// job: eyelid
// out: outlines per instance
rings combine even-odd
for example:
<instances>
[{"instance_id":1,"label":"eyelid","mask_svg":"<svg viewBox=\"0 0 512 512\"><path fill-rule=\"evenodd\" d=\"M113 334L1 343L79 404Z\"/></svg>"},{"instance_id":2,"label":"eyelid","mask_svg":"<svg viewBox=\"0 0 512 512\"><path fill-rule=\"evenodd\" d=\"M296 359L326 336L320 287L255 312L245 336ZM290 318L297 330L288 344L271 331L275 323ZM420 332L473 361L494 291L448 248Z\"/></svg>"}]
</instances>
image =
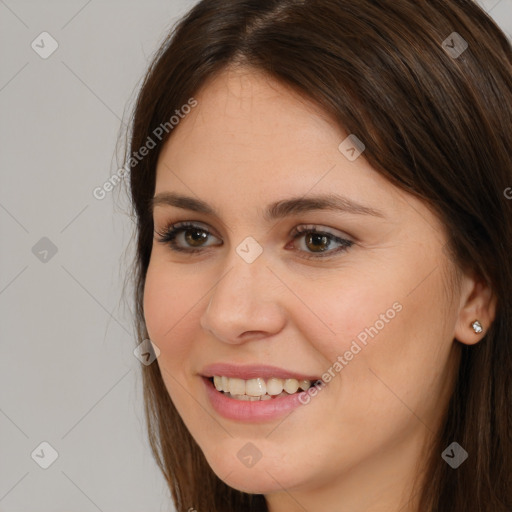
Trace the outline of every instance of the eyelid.
<instances>
[{"instance_id":1,"label":"eyelid","mask_svg":"<svg viewBox=\"0 0 512 512\"><path fill-rule=\"evenodd\" d=\"M345 232L339 230L335 228L327 227L317 224L299 224L293 228L289 234L292 238L295 234L300 234L306 231L311 231L323 233L327 233L335 237L345 238L355 242L357 239ZM165 233L171 229L186 228L190 227L192 228L197 227L206 231L217 238L221 238L219 234L209 225L203 221L195 220L184 220L186 221L169 222L164 224L163 229L158 234ZM157 232L156 227L153 231Z\"/></svg>"},{"instance_id":2,"label":"eyelid","mask_svg":"<svg viewBox=\"0 0 512 512\"><path fill-rule=\"evenodd\" d=\"M165 236L172 230L184 229L183 230L189 229L198 228L217 238L221 238L209 225L201 221L189 220L184 221L170 222L164 224L162 230L157 230L155 226L154 232L161 236Z\"/></svg>"},{"instance_id":3,"label":"eyelid","mask_svg":"<svg viewBox=\"0 0 512 512\"><path fill-rule=\"evenodd\" d=\"M336 238L340 238L348 240L353 242L354 238L342 231L332 228L328 227L324 227L320 225L316 224L302 224L304 225L299 225L294 228L289 235L293 237L307 232L314 232L322 234L328 234Z\"/></svg>"}]
</instances>

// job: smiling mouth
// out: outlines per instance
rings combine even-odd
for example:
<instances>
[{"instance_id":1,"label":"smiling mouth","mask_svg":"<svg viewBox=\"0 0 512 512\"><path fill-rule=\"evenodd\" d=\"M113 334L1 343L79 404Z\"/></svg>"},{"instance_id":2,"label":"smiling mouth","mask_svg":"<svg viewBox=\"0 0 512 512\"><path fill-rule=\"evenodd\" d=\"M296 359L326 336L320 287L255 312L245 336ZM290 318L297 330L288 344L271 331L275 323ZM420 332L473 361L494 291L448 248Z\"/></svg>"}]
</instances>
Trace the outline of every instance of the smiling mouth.
<instances>
[{"instance_id":1,"label":"smiling mouth","mask_svg":"<svg viewBox=\"0 0 512 512\"><path fill-rule=\"evenodd\" d=\"M224 376L214 376L207 379L214 385L216 390L222 393L226 397L242 401L260 401L276 399L306 391L312 386L316 385L317 381L306 380L271 378L267 379L257 378L246 380L238 378L232 378Z\"/></svg>"}]
</instances>

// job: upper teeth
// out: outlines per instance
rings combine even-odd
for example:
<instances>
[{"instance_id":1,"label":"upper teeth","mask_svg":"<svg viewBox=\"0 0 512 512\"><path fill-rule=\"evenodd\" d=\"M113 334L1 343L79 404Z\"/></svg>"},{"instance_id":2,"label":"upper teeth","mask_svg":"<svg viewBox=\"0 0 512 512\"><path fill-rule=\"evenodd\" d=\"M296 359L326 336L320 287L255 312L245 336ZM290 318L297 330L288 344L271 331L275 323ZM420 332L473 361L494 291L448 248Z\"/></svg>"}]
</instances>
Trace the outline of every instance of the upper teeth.
<instances>
[{"instance_id":1,"label":"upper teeth","mask_svg":"<svg viewBox=\"0 0 512 512\"><path fill-rule=\"evenodd\" d=\"M305 380L272 378L265 380L262 378L257 378L246 380L238 378L231 378L223 376L214 376L213 378L215 387L218 391L222 391L234 395L262 396L266 394L275 396L280 394L283 390L290 394L295 393L300 388L305 391L311 386L311 380Z\"/></svg>"}]
</instances>

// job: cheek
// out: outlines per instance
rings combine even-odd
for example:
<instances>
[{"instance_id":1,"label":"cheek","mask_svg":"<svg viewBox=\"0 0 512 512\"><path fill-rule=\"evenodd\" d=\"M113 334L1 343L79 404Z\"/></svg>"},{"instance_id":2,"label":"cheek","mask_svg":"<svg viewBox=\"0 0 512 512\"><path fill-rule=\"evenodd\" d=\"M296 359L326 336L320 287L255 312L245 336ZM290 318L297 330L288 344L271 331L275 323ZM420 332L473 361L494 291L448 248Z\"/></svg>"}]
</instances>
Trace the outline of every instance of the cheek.
<instances>
[{"instance_id":1,"label":"cheek","mask_svg":"<svg viewBox=\"0 0 512 512\"><path fill-rule=\"evenodd\" d=\"M338 357L348 351L362 353L355 342L364 350L372 341L387 331L400 315L403 307L397 298L400 294L384 282L379 283L379 277L354 272L352 275L345 275L323 281L306 280L292 284L294 290L301 301L290 301L287 308L293 323L301 333L301 337L313 345L317 352L323 355L326 363L333 364Z\"/></svg>"},{"instance_id":2,"label":"cheek","mask_svg":"<svg viewBox=\"0 0 512 512\"><path fill-rule=\"evenodd\" d=\"M194 315L194 307L198 307L202 296L200 288L195 285L193 276L187 276L171 270L168 266L160 264L150 264L146 278L143 301L144 315L146 325L150 339L160 348L163 360L179 360L181 355L190 347L190 343L185 343L181 341L187 338L187 332L194 327L190 320ZM172 358L166 357L172 352Z\"/></svg>"},{"instance_id":3,"label":"cheek","mask_svg":"<svg viewBox=\"0 0 512 512\"><path fill-rule=\"evenodd\" d=\"M359 396L372 412L375 419L374 426L386 423L404 428L423 428L422 423L433 425L436 417L443 407L446 393L451 387L452 371L453 340L449 330L439 319L448 317L451 313L450 305L445 298L442 279L439 273L435 273L412 293L390 289L387 300L377 308L368 306L373 313L359 329L359 334L352 333L352 338L361 346L361 350L341 372L345 375L343 396ZM349 402L353 408L354 417L363 423L364 417L355 400ZM401 309L386 313L386 309L393 301ZM367 344L359 343L362 334Z\"/></svg>"},{"instance_id":4,"label":"cheek","mask_svg":"<svg viewBox=\"0 0 512 512\"><path fill-rule=\"evenodd\" d=\"M197 310L201 297L200 291L194 292L198 283L194 283L194 277L185 275L170 268L170 264L152 263L148 268L145 285L143 303L145 321L149 337L159 348L160 354L156 362L159 366L163 381L169 394L181 417L187 422L188 416L187 409L191 409L188 393L184 393L191 370L191 356L194 346L193 340L196 336Z\"/></svg>"},{"instance_id":5,"label":"cheek","mask_svg":"<svg viewBox=\"0 0 512 512\"><path fill-rule=\"evenodd\" d=\"M389 417L389 410L402 409L407 410L393 392L410 403L411 408L428 406L429 400L440 394L445 381L452 343L450 332L439 319L451 315L444 291L440 269L433 272L426 281L422 281L435 265L398 265L385 273L347 273L334 285L334 280L327 280L323 283L297 282L294 288L305 304L297 304L293 318L301 333L323 357L325 378L339 394L336 400L346 408L348 404L354 404L353 415L358 416L361 412L359 400L354 400L355 395L365 399L367 405L371 404L376 414Z\"/></svg>"}]
</instances>

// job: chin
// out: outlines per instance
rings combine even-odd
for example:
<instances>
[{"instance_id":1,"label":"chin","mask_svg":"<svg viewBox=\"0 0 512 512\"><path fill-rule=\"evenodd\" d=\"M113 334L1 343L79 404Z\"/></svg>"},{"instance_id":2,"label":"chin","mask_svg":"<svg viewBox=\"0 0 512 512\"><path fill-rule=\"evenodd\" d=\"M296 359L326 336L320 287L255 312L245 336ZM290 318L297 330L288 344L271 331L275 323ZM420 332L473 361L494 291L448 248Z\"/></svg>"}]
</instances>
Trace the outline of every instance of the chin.
<instances>
[{"instance_id":1,"label":"chin","mask_svg":"<svg viewBox=\"0 0 512 512\"><path fill-rule=\"evenodd\" d=\"M268 494L278 492L283 490L283 487L288 488L279 481L277 481L270 475L261 469L258 470L254 468L252 470L248 470L243 472L239 471L234 471L223 479L218 473L216 473L227 485L239 491L250 494Z\"/></svg>"},{"instance_id":2,"label":"chin","mask_svg":"<svg viewBox=\"0 0 512 512\"><path fill-rule=\"evenodd\" d=\"M224 449L208 456L207 459L208 463L216 475L225 483L231 487L239 491L251 494L267 494L276 492L280 492L285 488L287 489L292 488L300 484L299 480L303 480L308 477L304 474L298 475L294 475L291 468L285 468L283 461L267 460L263 457L251 466L248 467L243 464L236 455L233 457L226 457L226 450ZM242 452L240 456L241 460L246 452ZM250 449L246 450L249 454Z\"/></svg>"}]
</instances>

